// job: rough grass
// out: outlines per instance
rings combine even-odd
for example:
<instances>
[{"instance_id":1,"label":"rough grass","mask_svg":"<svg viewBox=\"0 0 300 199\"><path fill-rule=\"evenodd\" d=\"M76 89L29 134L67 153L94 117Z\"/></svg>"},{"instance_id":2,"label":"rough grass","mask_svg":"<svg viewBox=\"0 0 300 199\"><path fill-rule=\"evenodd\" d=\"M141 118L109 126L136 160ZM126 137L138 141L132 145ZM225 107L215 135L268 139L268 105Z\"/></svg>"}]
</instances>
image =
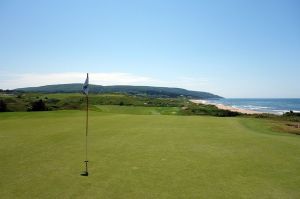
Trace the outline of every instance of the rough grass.
<instances>
[{"instance_id":1,"label":"rough grass","mask_svg":"<svg viewBox=\"0 0 300 199\"><path fill-rule=\"evenodd\" d=\"M32 102L43 100L48 110L80 110L84 109L85 105L85 98L82 94L78 93L57 93L53 94L31 93L25 93L17 95L11 95L3 97L0 94L0 100L3 100L7 105L8 111L26 111L31 106ZM182 107L188 102L187 99L181 98L153 98L145 96L139 96L123 94L110 94L89 94L89 102L91 107L95 105L117 105L132 106L155 107Z\"/></svg>"},{"instance_id":2,"label":"rough grass","mask_svg":"<svg viewBox=\"0 0 300 199\"><path fill-rule=\"evenodd\" d=\"M121 114L91 111L90 120L89 145L90 177L82 177L78 174L83 170L84 146L84 127L85 111L53 111L52 112L10 113L0 113L0 120L0 198L99 198L103 199L126 198L207 198L300 198L300 137L296 135L278 132L272 128L272 124L261 119L247 118L220 118L204 116L178 116Z\"/></svg>"},{"instance_id":3,"label":"rough grass","mask_svg":"<svg viewBox=\"0 0 300 199\"><path fill-rule=\"evenodd\" d=\"M105 113L110 113L127 114L146 115L175 115L179 114L181 109L178 107L150 107L134 106L136 107L130 106L124 106L104 105L97 105L92 109Z\"/></svg>"}]
</instances>

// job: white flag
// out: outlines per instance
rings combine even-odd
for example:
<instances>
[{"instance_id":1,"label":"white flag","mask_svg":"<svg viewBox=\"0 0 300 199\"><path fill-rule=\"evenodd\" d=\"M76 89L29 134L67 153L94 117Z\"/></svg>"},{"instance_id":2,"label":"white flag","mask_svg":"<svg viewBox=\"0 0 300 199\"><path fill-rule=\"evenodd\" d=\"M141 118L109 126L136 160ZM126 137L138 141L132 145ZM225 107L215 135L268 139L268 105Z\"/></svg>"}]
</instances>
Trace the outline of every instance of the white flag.
<instances>
[{"instance_id":1,"label":"white flag","mask_svg":"<svg viewBox=\"0 0 300 199\"><path fill-rule=\"evenodd\" d=\"M85 95L88 95L89 87L88 89L89 83L89 77L87 72L87 77L83 85L83 86L82 90Z\"/></svg>"}]
</instances>

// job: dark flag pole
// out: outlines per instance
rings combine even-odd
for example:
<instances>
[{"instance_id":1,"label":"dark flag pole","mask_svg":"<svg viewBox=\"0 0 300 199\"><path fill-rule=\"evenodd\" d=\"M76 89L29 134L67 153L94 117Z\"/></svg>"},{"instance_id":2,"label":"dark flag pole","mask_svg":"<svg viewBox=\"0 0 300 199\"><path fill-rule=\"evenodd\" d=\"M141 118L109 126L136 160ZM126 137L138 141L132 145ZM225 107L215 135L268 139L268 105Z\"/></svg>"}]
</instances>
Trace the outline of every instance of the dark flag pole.
<instances>
[{"instance_id":1,"label":"dark flag pole","mask_svg":"<svg viewBox=\"0 0 300 199\"><path fill-rule=\"evenodd\" d=\"M88 176L89 175L88 172L88 112L89 102L88 95L88 91L89 77L87 72L87 77L85 82L83 86L83 92L86 96L86 134L85 138L86 136L85 143L85 171L80 175L84 176Z\"/></svg>"}]
</instances>

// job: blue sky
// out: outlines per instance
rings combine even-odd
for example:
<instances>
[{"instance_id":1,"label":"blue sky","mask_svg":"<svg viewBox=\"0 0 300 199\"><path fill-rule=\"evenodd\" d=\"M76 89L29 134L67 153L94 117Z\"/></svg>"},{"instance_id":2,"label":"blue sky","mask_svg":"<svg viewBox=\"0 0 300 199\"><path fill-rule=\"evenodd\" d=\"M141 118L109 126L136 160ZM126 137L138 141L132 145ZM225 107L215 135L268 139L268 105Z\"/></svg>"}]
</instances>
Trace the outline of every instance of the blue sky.
<instances>
[{"instance_id":1,"label":"blue sky","mask_svg":"<svg viewBox=\"0 0 300 199\"><path fill-rule=\"evenodd\" d=\"M184 0L180 1L173 0L99 1L28 1L0 0L0 88L11 88L60 83L83 82L85 77L84 72L90 72L91 83L107 85L125 84L181 87L196 90L207 91L227 97L300 97L300 86L299 82L300 70L300 2L296 0L268 1L213 0L201 1Z\"/></svg>"}]
</instances>

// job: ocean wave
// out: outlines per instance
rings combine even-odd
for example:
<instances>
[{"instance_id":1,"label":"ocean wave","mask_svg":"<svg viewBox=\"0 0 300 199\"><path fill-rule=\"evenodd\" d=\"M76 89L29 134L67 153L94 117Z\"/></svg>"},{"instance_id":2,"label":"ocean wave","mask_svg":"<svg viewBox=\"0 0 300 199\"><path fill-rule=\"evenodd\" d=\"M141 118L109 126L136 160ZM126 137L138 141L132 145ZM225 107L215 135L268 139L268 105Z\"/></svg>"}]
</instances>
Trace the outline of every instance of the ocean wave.
<instances>
[{"instance_id":1,"label":"ocean wave","mask_svg":"<svg viewBox=\"0 0 300 199\"><path fill-rule=\"evenodd\" d=\"M257 106L251 105L232 105L232 107L241 109L252 110L266 110L270 108L270 107Z\"/></svg>"},{"instance_id":2,"label":"ocean wave","mask_svg":"<svg viewBox=\"0 0 300 199\"><path fill-rule=\"evenodd\" d=\"M254 109L268 109L271 107L262 106L248 105L244 105L245 108Z\"/></svg>"},{"instance_id":3,"label":"ocean wave","mask_svg":"<svg viewBox=\"0 0 300 199\"><path fill-rule=\"evenodd\" d=\"M283 114L290 111L291 110L270 110L270 113L279 114Z\"/></svg>"},{"instance_id":4,"label":"ocean wave","mask_svg":"<svg viewBox=\"0 0 300 199\"><path fill-rule=\"evenodd\" d=\"M234 108L252 111L255 111L263 113L268 113L280 115L290 111L291 110L298 113L300 112L300 99L224 99L222 100L213 100L209 101L216 105L221 104L226 106L230 106Z\"/></svg>"}]
</instances>

